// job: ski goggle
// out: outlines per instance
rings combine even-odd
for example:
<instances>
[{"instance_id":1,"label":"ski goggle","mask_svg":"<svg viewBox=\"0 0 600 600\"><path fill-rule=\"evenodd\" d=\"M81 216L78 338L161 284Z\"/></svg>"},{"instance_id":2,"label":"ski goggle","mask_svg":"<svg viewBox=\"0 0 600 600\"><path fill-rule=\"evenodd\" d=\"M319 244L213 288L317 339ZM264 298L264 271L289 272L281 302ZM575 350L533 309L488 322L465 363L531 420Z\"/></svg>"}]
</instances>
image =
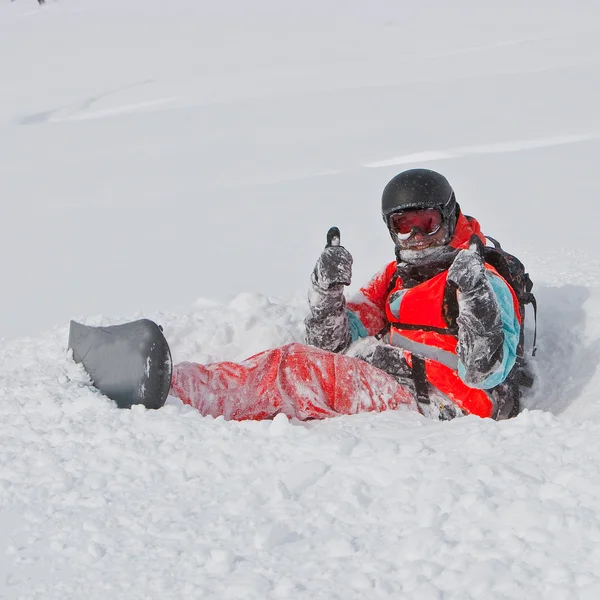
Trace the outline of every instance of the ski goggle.
<instances>
[{"instance_id":1,"label":"ski goggle","mask_svg":"<svg viewBox=\"0 0 600 600\"><path fill-rule=\"evenodd\" d=\"M442 214L436 209L420 209L416 210L409 210L392 214L389 221L390 229L395 233L399 240L407 240L413 235L418 232L424 235L433 235L439 231L443 223Z\"/></svg>"}]
</instances>

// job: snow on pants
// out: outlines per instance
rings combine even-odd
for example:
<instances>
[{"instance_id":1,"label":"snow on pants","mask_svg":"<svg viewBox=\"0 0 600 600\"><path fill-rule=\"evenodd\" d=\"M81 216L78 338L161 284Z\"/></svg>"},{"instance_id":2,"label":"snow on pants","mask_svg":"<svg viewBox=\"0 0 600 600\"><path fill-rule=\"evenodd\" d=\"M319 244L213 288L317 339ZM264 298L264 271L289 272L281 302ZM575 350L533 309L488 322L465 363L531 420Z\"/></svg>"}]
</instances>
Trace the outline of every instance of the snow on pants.
<instances>
[{"instance_id":1,"label":"snow on pants","mask_svg":"<svg viewBox=\"0 0 600 600\"><path fill-rule=\"evenodd\" d=\"M220 416L235 420L254 420L269 419L280 413L303 420L316 419L362 412L396 409L402 405L418 410L414 397L390 375L359 359L333 353L296 343L265 351L241 363L223 362L204 365L193 363L182 363L174 366L171 394L199 410L203 415Z\"/></svg>"}]
</instances>

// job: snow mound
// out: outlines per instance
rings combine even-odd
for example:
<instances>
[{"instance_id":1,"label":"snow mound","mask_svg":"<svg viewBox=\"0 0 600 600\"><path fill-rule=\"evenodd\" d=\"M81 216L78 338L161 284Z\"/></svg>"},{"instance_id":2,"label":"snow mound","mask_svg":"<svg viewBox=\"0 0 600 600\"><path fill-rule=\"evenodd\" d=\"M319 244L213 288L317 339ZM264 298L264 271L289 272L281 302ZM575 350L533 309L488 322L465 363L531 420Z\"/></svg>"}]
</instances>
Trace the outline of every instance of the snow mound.
<instances>
[{"instance_id":1,"label":"snow mound","mask_svg":"<svg viewBox=\"0 0 600 600\"><path fill-rule=\"evenodd\" d=\"M0 526L4 533L0 542L0 595L4 598L38 597L47 599L127 597L316 598L414 597L419 598L514 597L594 597L600 585L598 546L600 539L600 469L596 460L600 447L597 424L570 418L592 403L598 340L590 338L589 317L599 302L595 289L540 287L539 385L527 398L528 406L548 411L526 411L514 420L501 423L470 417L447 423L432 422L410 411L358 415L308 423L290 422L282 416L268 422L229 422L205 417L173 398L159 411L119 410L91 386L83 369L72 361L66 349L67 327L56 328L39 337L8 341L0 350ZM200 300L185 312L148 315L163 326L176 360L239 360L268 347L302 339L305 299L282 302L255 294L241 294L226 305ZM86 320L88 324L114 324L120 321L98 317Z\"/></svg>"}]
</instances>

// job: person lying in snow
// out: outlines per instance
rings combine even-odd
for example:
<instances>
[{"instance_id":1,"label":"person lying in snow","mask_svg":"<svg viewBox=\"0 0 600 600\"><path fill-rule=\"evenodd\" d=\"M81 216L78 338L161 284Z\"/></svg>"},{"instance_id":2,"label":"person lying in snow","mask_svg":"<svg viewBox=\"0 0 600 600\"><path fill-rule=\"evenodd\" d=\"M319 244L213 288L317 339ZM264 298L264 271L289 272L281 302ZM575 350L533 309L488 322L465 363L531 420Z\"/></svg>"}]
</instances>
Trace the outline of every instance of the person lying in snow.
<instances>
[{"instance_id":1,"label":"person lying in snow","mask_svg":"<svg viewBox=\"0 0 600 600\"><path fill-rule=\"evenodd\" d=\"M414 169L397 174L385 187L382 198L382 215L395 246L395 258L351 299L345 300L344 287L351 283L353 258L340 243L339 231L333 227L312 274L308 299L310 312L306 320L306 344L294 343L257 354L241 363L224 362L205 365L184 362L173 366L169 393L205 414L238 420L271 418L280 413L303 420L412 406L431 418L448 419L468 414L497 419L507 419L518 414L521 376L517 355L522 352L522 311L516 294L505 278L483 258L485 239L476 220L463 215L447 178L431 170Z\"/></svg>"}]
</instances>

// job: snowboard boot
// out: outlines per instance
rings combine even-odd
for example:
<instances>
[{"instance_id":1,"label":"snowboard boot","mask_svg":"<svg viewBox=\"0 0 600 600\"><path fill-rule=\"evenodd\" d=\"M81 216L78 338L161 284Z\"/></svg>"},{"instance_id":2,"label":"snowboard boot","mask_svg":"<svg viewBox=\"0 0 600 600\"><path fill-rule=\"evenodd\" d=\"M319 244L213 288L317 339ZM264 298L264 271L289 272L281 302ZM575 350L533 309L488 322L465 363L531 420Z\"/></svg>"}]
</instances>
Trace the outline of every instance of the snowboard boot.
<instances>
[{"instance_id":1,"label":"snowboard boot","mask_svg":"<svg viewBox=\"0 0 600 600\"><path fill-rule=\"evenodd\" d=\"M132 405L141 404L150 409L157 409L163 406L169 392L171 383L172 365L170 349L160 327L148 318L120 325L104 327L86 326L71 320L69 336L69 347L73 352L73 359L84 366L96 388L117 403L120 408L131 408Z\"/></svg>"}]
</instances>

